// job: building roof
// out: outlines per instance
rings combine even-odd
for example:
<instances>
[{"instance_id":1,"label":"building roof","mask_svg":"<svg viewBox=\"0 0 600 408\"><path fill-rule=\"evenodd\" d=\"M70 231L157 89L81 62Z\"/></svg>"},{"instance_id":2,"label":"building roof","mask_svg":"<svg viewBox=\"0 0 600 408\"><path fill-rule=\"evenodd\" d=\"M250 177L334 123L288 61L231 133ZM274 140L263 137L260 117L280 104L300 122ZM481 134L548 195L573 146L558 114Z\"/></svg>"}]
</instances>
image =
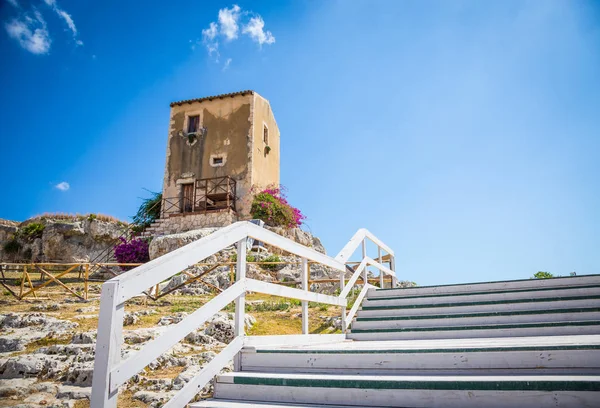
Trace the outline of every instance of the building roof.
<instances>
[{"instance_id":1,"label":"building roof","mask_svg":"<svg viewBox=\"0 0 600 408\"><path fill-rule=\"evenodd\" d=\"M233 97L241 95L242 96L248 94L252 94L256 93L252 90L245 90L236 92L217 95L198 98L186 100L178 101L170 103L171 108L176 105L182 105L186 103L190 104L196 102L201 102L206 100L221 99L228 97Z\"/></svg>"}]
</instances>

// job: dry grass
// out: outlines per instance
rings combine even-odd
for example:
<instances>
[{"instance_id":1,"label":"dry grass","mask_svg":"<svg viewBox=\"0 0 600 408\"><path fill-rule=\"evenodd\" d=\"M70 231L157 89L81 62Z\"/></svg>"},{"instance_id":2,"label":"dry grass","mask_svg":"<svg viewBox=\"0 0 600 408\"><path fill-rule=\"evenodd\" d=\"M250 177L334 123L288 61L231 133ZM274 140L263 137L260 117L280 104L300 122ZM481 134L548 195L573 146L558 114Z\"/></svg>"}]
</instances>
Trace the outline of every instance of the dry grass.
<instances>
[{"instance_id":1,"label":"dry grass","mask_svg":"<svg viewBox=\"0 0 600 408\"><path fill-rule=\"evenodd\" d=\"M59 220L78 221L88 219L96 219L102 221L116 223L129 224L126 222L118 219L114 217L109 215L92 213L84 214L74 213L76 214L62 213L45 213L32 217L23 223L28 223L34 221L45 219L55 220Z\"/></svg>"}]
</instances>

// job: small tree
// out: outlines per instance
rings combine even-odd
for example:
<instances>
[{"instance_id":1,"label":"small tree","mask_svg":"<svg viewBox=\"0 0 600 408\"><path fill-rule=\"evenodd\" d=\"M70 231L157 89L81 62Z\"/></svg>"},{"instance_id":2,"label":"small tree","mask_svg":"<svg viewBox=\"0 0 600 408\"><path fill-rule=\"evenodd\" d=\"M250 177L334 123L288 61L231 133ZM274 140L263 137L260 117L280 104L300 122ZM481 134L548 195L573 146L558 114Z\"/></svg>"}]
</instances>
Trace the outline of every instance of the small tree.
<instances>
[{"instance_id":1,"label":"small tree","mask_svg":"<svg viewBox=\"0 0 600 408\"><path fill-rule=\"evenodd\" d=\"M548 272L544 271L538 271L538 272L534 274L533 278L536 279L545 279L554 278L554 275Z\"/></svg>"},{"instance_id":2,"label":"small tree","mask_svg":"<svg viewBox=\"0 0 600 408\"><path fill-rule=\"evenodd\" d=\"M162 193L150 192L152 197L144 199L137 212L132 218L134 226L133 229L136 232L142 231L158 219L161 217Z\"/></svg>"}]
</instances>

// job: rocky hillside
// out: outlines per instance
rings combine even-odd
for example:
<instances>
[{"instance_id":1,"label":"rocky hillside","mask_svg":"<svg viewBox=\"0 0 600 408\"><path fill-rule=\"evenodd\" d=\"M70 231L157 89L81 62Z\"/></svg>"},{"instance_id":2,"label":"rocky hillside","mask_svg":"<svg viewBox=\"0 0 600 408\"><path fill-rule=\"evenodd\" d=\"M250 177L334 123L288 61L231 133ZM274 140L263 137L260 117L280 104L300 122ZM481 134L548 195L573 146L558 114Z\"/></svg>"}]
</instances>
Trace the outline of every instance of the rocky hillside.
<instances>
[{"instance_id":1,"label":"rocky hillside","mask_svg":"<svg viewBox=\"0 0 600 408\"><path fill-rule=\"evenodd\" d=\"M9 262L56 262L60 263L79 262L85 262L93 259L99 254L112 246L117 238L126 230L128 224L109 217L90 214L82 216L43 216L30 219L20 223L6 220L0 220L0 261Z\"/></svg>"}]
</instances>

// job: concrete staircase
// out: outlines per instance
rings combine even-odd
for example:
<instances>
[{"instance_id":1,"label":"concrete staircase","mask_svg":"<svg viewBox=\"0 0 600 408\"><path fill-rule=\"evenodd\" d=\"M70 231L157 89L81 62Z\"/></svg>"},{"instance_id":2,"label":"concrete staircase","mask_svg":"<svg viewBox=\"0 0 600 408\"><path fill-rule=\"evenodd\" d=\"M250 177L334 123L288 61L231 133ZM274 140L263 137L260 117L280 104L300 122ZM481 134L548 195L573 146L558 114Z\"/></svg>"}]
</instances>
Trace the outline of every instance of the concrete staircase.
<instances>
[{"instance_id":1,"label":"concrete staircase","mask_svg":"<svg viewBox=\"0 0 600 408\"><path fill-rule=\"evenodd\" d=\"M600 407L600 275L576 277L393 289L374 289L369 291L344 342L295 346L245 347L241 354L241 371L217 376L214 399L191 404L191 407L236 408L255 407L334 407L338 406L389 407Z\"/></svg>"}]
</instances>

